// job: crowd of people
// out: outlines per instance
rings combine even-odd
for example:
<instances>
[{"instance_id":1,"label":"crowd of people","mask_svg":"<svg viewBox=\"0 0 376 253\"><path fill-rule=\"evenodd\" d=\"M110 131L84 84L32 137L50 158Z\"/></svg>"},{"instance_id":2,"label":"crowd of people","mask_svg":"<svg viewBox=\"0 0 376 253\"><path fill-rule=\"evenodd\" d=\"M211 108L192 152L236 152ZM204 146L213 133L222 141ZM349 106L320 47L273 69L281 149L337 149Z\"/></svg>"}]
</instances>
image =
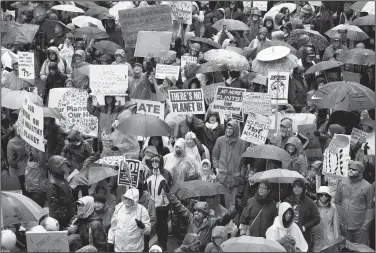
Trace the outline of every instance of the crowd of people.
<instances>
[{"instance_id":1,"label":"crowd of people","mask_svg":"<svg viewBox=\"0 0 376 253\"><path fill-rule=\"evenodd\" d=\"M222 252L221 244L230 238L242 236L262 237L279 243L286 251L319 252L329 247L342 236L350 243L366 245L375 250L375 160L374 147L363 137L349 147L348 178L332 177L323 174L323 158L312 161L306 155L310 139L303 134L295 131L289 114L315 115L315 137L319 142L323 154L336 134L350 135L355 127L371 135L375 130L375 111L371 108L356 110L321 107L316 105L312 95L329 83L345 81L348 73L359 77L358 84L375 92L375 63L342 62L344 53L353 50L375 50L375 24L355 25L365 34L366 39L355 40L346 28L374 13L352 7L355 2L269 1L262 10L246 1L192 1L191 25L173 20L174 34L167 57L134 57L134 49L126 46L118 18L110 14L109 10L122 2L104 1L83 2L63 1L2 1L2 34L11 33L12 23L40 25L32 41L19 44L2 44L1 88L39 93L41 106L48 106L50 91L57 88L76 88L87 92L87 112L98 119L98 133L106 133L106 139L100 134L94 139L75 129L66 133L55 118L44 116L44 152L28 144L21 136L17 122L19 110L2 107L1 136L1 178L18 177L23 194L42 207L48 207L49 214L43 217L31 228L21 223L2 227L2 251L27 251L25 231L67 231L70 252L162 252L167 251L188 252ZM275 107L272 112L286 115L278 124L278 132L269 135L265 143L285 150L291 158L290 162L243 157L244 152L255 145L241 138L247 116L242 120L232 114L214 111L209 100L205 100L206 113L178 115L171 113L168 90L197 89L223 82L223 86L244 89L249 92L266 93L268 83L247 78L268 75L254 70L256 55L269 46L287 44L298 59L297 66L291 69L287 105ZM137 189L118 185L117 176L108 177L93 185L72 187L70 174L74 171L90 170L100 158L121 155L141 161L144 165L140 174ZM137 104L134 99L159 101L165 105L165 122L172 128L169 136L152 136L142 140L135 136L122 133L116 126L137 113ZM117 101L119 96L104 96L104 105L98 105L90 86L90 75L78 70L85 65L128 65L128 92L122 96L123 102ZM236 48L249 64L249 70L226 70L218 68L209 73L196 73L197 68L207 63L204 54L211 49L207 40L225 50ZM184 199L179 199L175 190L181 183L194 180L225 186L228 193ZM89 14L100 21L96 28L103 27L106 39L76 36L77 25L72 23L73 17ZM21 79L17 56L8 63L2 60L4 51L16 56L18 52L34 52L35 80ZM302 176L287 184L277 184L267 180L256 182L252 180L256 173L280 168L297 172ZM182 56L197 57L197 64L187 64L177 78L156 79L155 73L157 64L180 66ZM170 5L169 1L128 1L128 8L144 8L149 6ZM221 19L238 21L249 28L235 28L224 25L220 31L212 26ZM112 53L93 47L94 43L102 40L116 43L119 48ZM56 10L52 7L62 4L74 5L85 11L81 14ZM323 62L336 62L337 66L306 74L307 69ZM286 3L294 4L294 8L282 7L272 16L265 15L273 8ZM311 34L322 36L326 41L326 47L314 43ZM16 235L16 242L7 244L9 229ZM50 35L44 30L48 21L55 24ZM177 240L179 248L169 248L168 240ZM153 246L149 243L154 235L159 239ZM297 30L303 31L298 38L294 34ZM332 30L342 23L344 28ZM328 36L328 31L335 31L334 35Z\"/></svg>"}]
</instances>

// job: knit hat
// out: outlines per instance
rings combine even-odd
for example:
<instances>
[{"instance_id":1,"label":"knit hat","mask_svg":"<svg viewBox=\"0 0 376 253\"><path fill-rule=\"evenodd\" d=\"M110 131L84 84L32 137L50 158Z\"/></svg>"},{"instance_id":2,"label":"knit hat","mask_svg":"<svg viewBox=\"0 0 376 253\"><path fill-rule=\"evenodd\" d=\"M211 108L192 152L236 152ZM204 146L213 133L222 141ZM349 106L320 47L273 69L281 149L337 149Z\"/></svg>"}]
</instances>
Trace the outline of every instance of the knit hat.
<instances>
[{"instance_id":1,"label":"knit hat","mask_svg":"<svg viewBox=\"0 0 376 253\"><path fill-rule=\"evenodd\" d=\"M108 62L111 61L111 56L108 54L107 53L103 54L100 58L100 60L104 62Z\"/></svg>"},{"instance_id":2,"label":"knit hat","mask_svg":"<svg viewBox=\"0 0 376 253\"><path fill-rule=\"evenodd\" d=\"M288 118L285 118L281 119L280 125L282 125L286 127L287 128L291 128L292 126L292 119Z\"/></svg>"},{"instance_id":3,"label":"knit hat","mask_svg":"<svg viewBox=\"0 0 376 253\"><path fill-rule=\"evenodd\" d=\"M76 55L81 57L84 58L86 57L86 54L84 50L77 50L74 54L75 57Z\"/></svg>"},{"instance_id":4,"label":"knit hat","mask_svg":"<svg viewBox=\"0 0 376 253\"><path fill-rule=\"evenodd\" d=\"M310 5L307 4L301 8L301 12L304 13L308 14L306 13L312 13L313 11Z\"/></svg>"},{"instance_id":5,"label":"knit hat","mask_svg":"<svg viewBox=\"0 0 376 253\"><path fill-rule=\"evenodd\" d=\"M149 160L156 155L158 155L158 152L155 146L150 145L146 147L144 151L146 161L147 160Z\"/></svg>"},{"instance_id":6,"label":"knit hat","mask_svg":"<svg viewBox=\"0 0 376 253\"><path fill-rule=\"evenodd\" d=\"M317 194L327 194L331 196L332 196L332 194L329 187L327 186L323 186L319 187L319 188L317 192Z\"/></svg>"},{"instance_id":7,"label":"knit hat","mask_svg":"<svg viewBox=\"0 0 376 253\"><path fill-rule=\"evenodd\" d=\"M56 62L50 62L48 66L49 70L57 70L58 66Z\"/></svg>"},{"instance_id":8,"label":"knit hat","mask_svg":"<svg viewBox=\"0 0 376 253\"><path fill-rule=\"evenodd\" d=\"M301 189L302 187L304 191L305 189L305 183L303 179L301 178L296 179L293 183L293 187L297 185L301 187Z\"/></svg>"},{"instance_id":9,"label":"knit hat","mask_svg":"<svg viewBox=\"0 0 376 253\"><path fill-rule=\"evenodd\" d=\"M135 63L133 66L133 68L137 66L141 67L143 70L143 65L139 63Z\"/></svg>"},{"instance_id":10,"label":"knit hat","mask_svg":"<svg viewBox=\"0 0 376 253\"><path fill-rule=\"evenodd\" d=\"M149 252L163 252L163 251L160 246L156 245L154 245L150 248Z\"/></svg>"},{"instance_id":11,"label":"knit hat","mask_svg":"<svg viewBox=\"0 0 376 253\"><path fill-rule=\"evenodd\" d=\"M126 54L126 53L124 49L117 49L115 52L115 56L118 55L119 55L123 58L125 58Z\"/></svg>"},{"instance_id":12,"label":"knit hat","mask_svg":"<svg viewBox=\"0 0 376 253\"><path fill-rule=\"evenodd\" d=\"M99 202L105 204L106 202L106 197L100 194L96 194L95 196L94 194L94 202Z\"/></svg>"},{"instance_id":13,"label":"knit hat","mask_svg":"<svg viewBox=\"0 0 376 253\"><path fill-rule=\"evenodd\" d=\"M259 34L263 34L261 33L266 34L267 34L268 31L266 27L261 27L259 31Z\"/></svg>"},{"instance_id":14,"label":"knit hat","mask_svg":"<svg viewBox=\"0 0 376 253\"><path fill-rule=\"evenodd\" d=\"M365 47L366 46L362 43L358 43L356 46L356 48L359 48L364 49Z\"/></svg>"},{"instance_id":15,"label":"knit hat","mask_svg":"<svg viewBox=\"0 0 376 253\"><path fill-rule=\"evenodd\" d=\"M278 40L283 41L284 39L284 32L282 31L274 31L276 32L272 32L272 40Z\"/></svg>"},{"instance_id":16,"label":"knit hat","mask_svg":"<svg viewBox=\"0 0 376 253\"><path fill-rule=\"evenodd\" d=\"M98 250L96 249L97 248L91 245L87 245L83 247L76 251L74 252L98 252Z\"/></svg>"}]
</instances>

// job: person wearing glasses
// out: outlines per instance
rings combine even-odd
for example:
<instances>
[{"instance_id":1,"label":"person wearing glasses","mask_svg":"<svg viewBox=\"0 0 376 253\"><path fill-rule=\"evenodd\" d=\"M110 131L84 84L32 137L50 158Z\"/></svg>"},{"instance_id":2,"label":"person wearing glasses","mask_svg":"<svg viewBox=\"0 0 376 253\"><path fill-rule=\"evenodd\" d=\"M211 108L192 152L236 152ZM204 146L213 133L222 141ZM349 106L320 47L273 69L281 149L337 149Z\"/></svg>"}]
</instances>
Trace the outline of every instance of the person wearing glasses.
<instances>
[{"instance_id":1,"label":"person wearing glasses","mask_svg":"<svg viewBox=\"0 0 376 253\"><path fill-rule=\"evenodd\" d=\"M356 161L350 161L349 166L348 178L339 182L336 194L335 204L338 208L340 220L340 227L341 235L345 237L349 241L353 243L360 243L368 246L369 230L372 220L374 217L374 205L373 201L374 197L374 190L371 184L364 179L363 178L363 174L365 170L363 163Z\"/></svg>"},{"instance_id":2,"label":"person wearing glasses","mask_svg":"<svg viewBox=\"0 0 376 253\"><path fill-rule=\"evenodd\" d=\"M339 237L339 221L337 209L335 204L331 203L332 195L328 186L321 186L317 192L317 200L315 201L319 211L321 220L319 224L312 228L312 237L313 245L312 252L319 252L324 249L328 246Z\"/></svg>"}]
</instances>

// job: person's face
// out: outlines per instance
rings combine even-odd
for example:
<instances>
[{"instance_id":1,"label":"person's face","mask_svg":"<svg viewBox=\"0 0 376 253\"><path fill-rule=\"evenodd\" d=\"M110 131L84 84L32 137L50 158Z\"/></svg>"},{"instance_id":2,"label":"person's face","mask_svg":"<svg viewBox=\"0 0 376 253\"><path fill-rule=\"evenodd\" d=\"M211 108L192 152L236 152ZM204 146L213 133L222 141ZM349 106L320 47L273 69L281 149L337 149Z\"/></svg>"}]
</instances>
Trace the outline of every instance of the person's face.
<instances>
[{"instance_id":1,"label":"person's face","mask_svg":"<svg viewBox=\"0 0 376 253\"><path fill-rule=\"evenodd\" d=\"M251 170L248 175L248 181L250 186L254 185L256 183L252 181L251 182L250 177L251 177L257 172L252 170Z\"/></svg>"},{"instance_id":2,"label":"person's face","mask_svg":"<svg viewBox=\"0 0 376 253\"><path fill-rule=\"evenodd\" d=\"M56 70L52 69L50 69L49 73L54 76L55 74L56 76Z\"/></svg>"},{"instance_id":3,"label":"person's face","mask_svg":"<svg viewBox=\"0 0 376 253\"><path fill-rule=\"evenodd\" d=\"M205 175L209 174L210 169L208 164L206 163L205 162L202 166L202 170Z\"/></svg>"},{"instance_id":4,"label":"person's face","mask_svg":"<svg viewBox=\"0 0 376 253\"><path fill-rule=\"evenodd\" d=\"M333 45L336 49L337 48L339 47L341 43L340 44L340 40L337 39L333 41Z\"/></svg>"},{"instance_id":5,"label":"person's face","mask_svg":"<svg viewBox=\"0 0 376 253\"><path fill-rule=\"evenodd\" d=\"M338 30L338 32L341 36L342 39L345 39L347 36L347 31L345 30Z\"/></svg>"},{"instance_id":6,"label":"person's face","mask_svg":"<svg viewBox=\"0 0 376 253\"><path fill-rule=\"evenodd\" d=\"M18 71L19 70L19 66L18 63L14 63L13 65L13 69L14 71Z\"/></svg>"},{"instance_id":7,"label":"person's face","mask_svg":"<svg viewBox=\"0 0 376 253\"><path fill-rule=\"evenodd\" d=\"M291 210L287 210L284 214L284 218L287 222L291 221L292 217L292 213Z\"/></svg>"},{"instance_id":8,"label":"person's face","mask_svg":"<svg viewBox=\"0 0 376 253\"><path fill-rule=\"evenodd\" d=\"M361 170L355 166L351 165L349 167L349 171L348 173L350 178L358 178L361 174L359 170Z\"/></svg>"},{"instance_id":9,"label":"person's face","mask_svg":"<svg viewBox=\"0 0 376 253\"><path fill-rule=\"evenodd\" d=\"M226 127L226 136L230 137L231 136L233 135L233 127L229 125Z\"/></svg>"},{"instance_id":10,"label":"person's face","mask_svg":"<svg viewBox=\"0 0 376 253\"><path fill-rule=\"evenodd\" d=\"M270 26L271 28L273 24L271 20L267 20L265 23L266 27L270 28Z\"/></svg>"},{"instance_id":11,"label":"person's face","mask_svg":"<svg viewBox=\"0 0 376 253\"><path fill-rule=\"evenodd\" d=\"M79 140L75 139L68 139L68 141L71 145L75 145L76 146L80 144Z\"/></svg>"},{"instance_id":12,"label":"person's face","mask_svg":"<svg viewBox=\"0 0 376 253\"><path fill-rule=\"evenodd\" d=\"M150 160L153 170L153 174L158 175L159 173L160 159L156 157L155 157L151 159L151 162Z\"/></svg>"},{"instance_id":13,"label":"person's face","mask_svg":"<svg viewBox=\"0 0 376 253\"><path fill-rule=\"evenodd\" d=\"M68 179L70 173L70 169L66 163L65 163L63 164L62 164L60 168L64 173L64 179L67 180L67 177Z\"/></svg>"},{"instance_id":14,"label":"person's face","mask_svg":"<svg viewBox=\"0 0 376 253\"><path fill-rule=\"evenodd\" d=\"M198 87L196 83L194 83L191 85L191 89L197 89Z\"/></svg>"},{"instance_id":15,"label":"person's face","mask_svg":"<svg viewBox=\"0 0 376 253\"><path fill-rule=\"evenodd\" d=\"M12 17L13 16L9 15L7 16L6 16L5 20L8 21L12 21Z\"/></svg>"},{"instance_id":16,"label":"person's face","mask_svg":"<svg viewBox=\"0 0 376 253\"><path fill-rule=\"evenodd\" d=\"M264 33L260 33L259 36L260 40L265 40L266 38L266 34Z\"/></svg>"},{"instance_id":17,"label":"person's face","mask_svg":"<svg viewBox=\"0 0 376 253\"><path fill-rule=\"evenodd\" d=\"M296 149L293 145L289 144L288 144L286 148L287 148L287 152L290 154L294 153Z\"/></svg>"},{"instance_id":18,"label":"person's face","mask_svg":"<svg viewBox=\"0 0 376 253\"><path fill-rule=\"evenodd\" d=\"M106 104L109 105L113 102L113 97L107 96L105 99Z\"/></svg>"},{"instance_id":19,"label":"person's face","mask_svg":"<svg viewBox=\"0 0 376 253\"><path fill-rule=\"evenodd\" d=\"M372 68L367 68L367 70L366 71L368 76L373 78L374 77L373 70Z\"/></svg>"},{"instance_id":20,"label":"person's face","mask_svg":"<svg viewBox=\"0 0 376 253\"><path fill-rule=\"evenodd\" d=\"M327 203L329 201L330 197L331 196L325 193L320 193L322 194L318 194L318 195L320 202L325 203Z\"/></svg>"},{"instance_id":21,"label":"person's face","mask_svg":"<svg viewBox=\"0 0 376 253\"><path fill-rule=\"evenodd\" d=\"M306 59L307 62L312 62L315 58L316 57L312 54L311 54L307 56Z\"/></svg>"},{"instance_id":22,"label":"person's face","mask_svg":"<svg viewBox=\"0 0 376 253\"><path fill-rule=\"evenodd\" d=\"M265 197L269 194L270 190L265 184L260 184L258 188L258 193L261 197Z\"/></svg>"},{"instance_id":23,"label":"person's face","mask_svg":"<svg viewBox=\"0 0 376 253\"><path fill-rule=\"evenodd\" d=\"M134 74L138 76L140 76L142 73L142 67L138 66L135 66L134 69Z\"/></svg>"},{"instance_id":24,"label":"person's face","mask_svg":"<svg viewBox=\"0 0 376 253\"><path fill-rule=\"evenodd\" d=\"M217 119L215 115L211 115L209 118L209 123L212 124L216 123L217 121Z\"/></svg>"},{"instance_id":25,"label":"person's face","mask_svg":"<svg viewBox=\"0 0 376 253\"><path fill-rule=\"evenodd\" d=\"M320 82L318 85L318 89L322 88L325 84L326 83Z\"/></svg>"},{"instance_id":26,"label":"person's face","mask_svg":"<svg viewBox=\"0 0 376 253\"><path fill-rule=\"evenodd\" d=\"M102 211L104 207L104 204L102 202L96 201L94 203L94 207L96 211Z\"/></svg>"},{"instance_id":27,"label":"person's face","mask_svg":"<svg viewBox=\"0 0 376 253\"><path fill-rule=\"evenodd\" d=\"M118 62L118 63L122 61L123 59L121 55L120 54L116 54L115 57L116 62Z\"/></svg>"},{"instance_id":28,"label":"person's face","mask_svg":"<svg viewBox=\"0 0 376 253\"><path fill-rule=\"evenodd\" d=\"M191 148L195 146L195 144L192 138L193 137L188 137L186 140L186 145Z\"/></svg>"},{"instance_id":29,"label":"person's face","mask_svg":"<svg viewBox=\"0 0 376 253\"><path fill-rule=\"evenodd\" d=\"M308 107L312 106L312 102L309 100L307 100L307 106L310 106Z\"/></svg>"},{"instance_id":30,"label":"person's face","mask_svg":"<svg viewBox=\"0 0 376 253\"><path fill-rule=\"evenodd\" d=\"M75 55L74 58L75 62L80 63L78 62L82 62L82 57L79 55Z\"/></svg>"},{"instance_id":31,"label":"person's face","mask_svg":"<svg viewBox=\"0 0 376 253\"><path fill-rule=\"evenodd\" d=\"M284 13L286 19L286 16L288 18L290 14L289 9L286 9Z\"/></svg>"},{"instance_id":32,"label":"person's face","mask_svg":"<svg viewBox=\"0 0 376 253\"><path fill-rule=\"evenodd\" d=\"M80 218L81 217L85 214L85 209L84 204L78 204L77 207L77 214Z\"/></svg>"},{"instance_id":33,"label":"person's face","mask_svg":"<svg viewBox=\"0 0 376 253\"><path fill-rule=\"evenodd\" d=\"M182 155L183 151L182 147L178 146L173 147L175 148L175 152L177 156L178 156Z\"/></svg>"},{"instance_id":34,"label":"person's face","mask_svg":"<svg viewBox=\"0 0 376 253\"><path fill-rule=\"evenodd\" d=\"M204 213L202 211L198 210L194 210L194 219L199 222L200 222L202 221L204 217Z\"/></svg>"},{"instance_id":35,"label":"person's face","mask_svg":"<svg viewBox=\"0 0 376 253\"><path fill-rule=\"evenodd\" d=\"M191 114L189 114L186 116L189 123L191 123L193 119L193 115Z\"/></svg>"},{"instance_id":36,"label":"person's face","mask_svg":"<svg viewBox=\"0 0 376 253\"><path fill-rule=\"evenodd\" d=\"M57 58L56 53L52 51L50 51L49 54L49 58L52 60L56 60Z\"/></svg>"},{"instance_id":37,"label":"person's face","mask_svg":"<svg viewBox=\"0 0 376 253\"><path fill-rule=\"evenodd\" d=\"M114 20L110 19L106 21L106 23L109 28L113 28L115 24Z\"/></svg>"},{"instance_id":38,"label":"person's face","mask_svg":"<svg viewBox=\"0 0 376 253\"><path fill-rule=\"evenodd\" d=\"M152 137L151 139L151 143L154 147L158 147L160 145L159 140L159 138L157 137Z\"/></svg>"},{"instance_id":39,"label":"person's face","mask_svg":"<svg viewBox=\"0 0 376 253\"><path fill-rule=\"evenodd\" d=\"M128 208L132 207L134 205L134 201L128 198L124 198L123 201L125 207Z\"/></svg>"},{"instance_id":40,"label":"person's face","mask_svg":"<svg viewBox=\"0 0 376 253\"><path fill-rule=\"evenodd\" d=\"M101 195L105 195L106 193L106 189L102 187L99 187L98 191L97 189L97 194Z\"/></svg>"},{"instance_id":41,"label":"person's face","mask_svg":"<svg viewBox=\"0 0 376 253\"><path fill-rule=\"evenodd\" d=\"M286 126L282 125L280 125L280 132L282 136L283 137L287 136L288 128Z\"/></svg>"},{"instance_id":42,"label":"person's face","mask_svg":"<svg viewBox=\"0 0 376 253\"><path fill-rule=\"evenodd\" d=\"M213 239L214 243L218 246L222 244L224 242L224 238L220 237L214 237Z\"/></svg>"},{"instance_id":43,"label":"person's face","mask_svg":"<svg viewBox=\"0 0 376 253\"><path fill-rule=\"evenodd\" d=\"M192 56L198 56L198 55L200 51L194 48L192 48L191 51Z\"/></svg>"},{"instance_id":44,"label":"person's face","mask_svg":"<svg viewBox=\"0 0 376 253\"><path fill-rule=\"evenodd\" d=\"M55 34L60 34L62 32L62 28L58 25L56 25L54 29Z\"/></svg>"},{"instance_id":45,"label":"person's face","mask_svg":"<svg viewBox=\"0 0 376 253\"><path fill-rule=\"evenodd\" d=\"M257 15L252 15L252 20L254 21L258 21L259 20L259 16Z\"/></svg>"},{"instance_id":46,"label":"person's face","mask_svg":"<svg viewBox=\"0 0 376 253\"><path fill-rule=\"evenodd\" d=\"M303 192L303 189L300 185L296 184L295 186L294 184L293 191L294 195L299 196L301 196Z\"/></svg>"},{"instance_id":47,"label":"person's face","mask_svg":"<svg viewBox=\"0 0 376 253\"><path fill-rule=\"evenodd\" d=\"M361 130L367 133L372 133L373 132L373 128L366 125L360 124Z\"/></svg>"},{"instance_id":48,"label":"person's face","mask_svg":"<svg viewBox=\"0 0 376 253\"><path fill-rule=\"evenodd\" d=\"M350 14L351 12L350 6L346 4L344 6L344 11L346 14Z\"/></svg>"},{"instance_id":49,"label":"person's face","mask_svg":"<svg viewBox=\"0 0 376 253\"><path fill-rule=\"evenodd\" d=\"M235 3L233 2L230 3L230 8L233 9L235 8Z\"/></svg>"}]
</instances>

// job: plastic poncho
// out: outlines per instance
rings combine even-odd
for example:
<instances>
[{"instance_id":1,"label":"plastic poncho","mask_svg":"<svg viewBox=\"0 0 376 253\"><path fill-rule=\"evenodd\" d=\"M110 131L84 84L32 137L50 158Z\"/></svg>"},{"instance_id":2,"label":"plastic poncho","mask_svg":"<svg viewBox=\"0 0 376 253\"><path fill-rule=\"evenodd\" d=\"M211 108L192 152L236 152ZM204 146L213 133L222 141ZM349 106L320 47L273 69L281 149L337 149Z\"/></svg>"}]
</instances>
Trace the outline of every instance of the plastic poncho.
<instances>
[{"instance_id":1,"label":"plastic poncho","mask_svg":"<svg viewBox=\"0 0 376 253\"><path fill-rule=\"evenodd\" d=\"M139 193L138 189L133 188L130 189L123 195L122 202L116 206L111 222L111 227L108 233L108 243L113 243L115 247L115 252L142 252L144 247L144 234L150 232L150 219L147 209L138 203L139 197ZM126 197L134 201L134 205L128 209L123 202ZM141 220L144 223L145 227L144 229L140 229L137 225L135 219Z\"/></svg>"}]
</instances>

